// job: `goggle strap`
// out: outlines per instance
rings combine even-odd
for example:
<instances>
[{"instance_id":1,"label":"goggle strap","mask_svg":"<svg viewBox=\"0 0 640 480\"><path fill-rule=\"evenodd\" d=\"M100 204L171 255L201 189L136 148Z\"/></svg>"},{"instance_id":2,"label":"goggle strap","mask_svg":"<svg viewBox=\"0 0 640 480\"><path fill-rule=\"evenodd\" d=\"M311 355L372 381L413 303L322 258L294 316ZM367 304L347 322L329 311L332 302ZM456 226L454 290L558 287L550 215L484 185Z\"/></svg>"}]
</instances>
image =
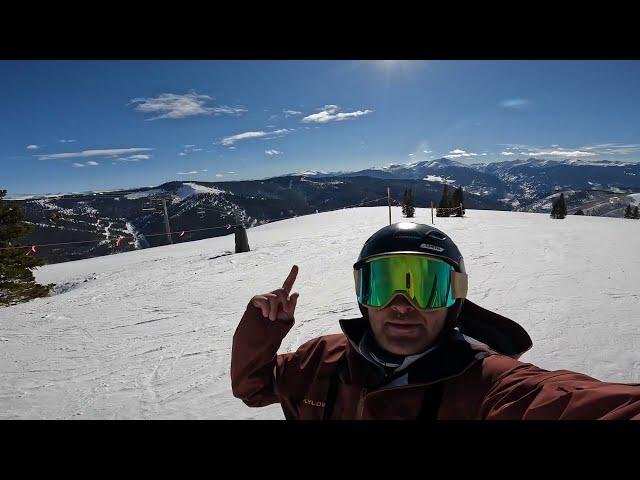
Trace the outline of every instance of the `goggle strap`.
<instances>
[{"instance_id":1,"label":"goggle strap","mask_svg":"<svg viewBox=\"0 0 640 480\"><path fill-rule=\"evenodd\" d=\"M468 291L468 274L454 271L452 274L452 282L454 298L466 298Z\"/></svg>"}]
</instances>

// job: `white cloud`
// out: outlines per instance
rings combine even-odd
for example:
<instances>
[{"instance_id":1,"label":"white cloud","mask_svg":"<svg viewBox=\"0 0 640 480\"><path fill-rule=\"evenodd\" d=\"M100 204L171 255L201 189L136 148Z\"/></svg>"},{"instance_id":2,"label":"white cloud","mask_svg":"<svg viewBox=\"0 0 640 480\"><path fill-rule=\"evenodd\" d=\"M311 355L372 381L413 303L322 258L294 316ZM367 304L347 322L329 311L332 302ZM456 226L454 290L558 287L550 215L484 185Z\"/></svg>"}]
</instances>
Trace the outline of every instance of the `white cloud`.
<instances>
[{"instance_id":1,"label":"white cloud","mask_svg":"<svg viewBox=\"0 0 640 480\"><path fill-rule=\"evenodd\" d=\"M508 99L503 101L499 103L499 106L503 108L518 109L523 109L529 107L532 103L530 100L522 98L516 98L512 99Z\"/></svg>"},{"instance_id":2,"label":"white cloud","mask_svg":"<svg viewBox=\"0 0 640 480\"><path fill-rule=\"evenodd\" d=\"M198 152L204 150L201 148L193 148L192 151L194 152Z\"/></svg>"},{"instance_id":3,"label":"white cloud","mask_svg":"<svg viewBox=\"0 0 640 480\"><path fill-rule=\"evenodd\" d=\"M273 149L269 149L271 150L265 150L265 154L270 155L268 156L281 155L283 152Z\"/></svg>"},{"instance_id":4,"label":"white cloud","mask_svg":"<svg viewBox=\"0 0 640 480\"><path fill-rule=\"evenodd\" d=\"M221 174L219 174L219 173L214 176L218 177L222 177L225 175Z\"/></svg>"},{"instance_id":5,"label":"white cloud","mask_svg":"<svg viewBox=\"0 0 640 480\"><path fill-rule=\"evenodd\" d=\"M179 152L178 155L180 156L184 156L187 154L184 152Z\"/></svg>"},{"instance_id":6,"label":"white cloud","mask_svg":"<svg viewBox=\"0 0 640 480\"><path fill-rule=\"evenodd\" d=\"M505 150L518 150L530 148L529 146L521 144L498 144L498 145L506 147Z\"/></svg>"},{"instance_id":7,"label":"white cloud","mask_svg":"<svg viewBox=\"0 0 640 480\"><path fill-rule=\"evenodd\" d=\"M502 155L512 151L521 156L570 158L599 157L603 159L612 156L622 156L636 154L640 151L640 144L628 144L605 143L574 147L560 147L557 143L549 147L524 145L520 144L500 144L506 147Z\"/></svg>"},{"instance_id":8,"label":"white cloud","mask_svg":"<svg viewBox=\"0 0 640 480\"><path fill-rule=\"evenodd\" d=\"M191 171L189 172L178 172L175 174L180 175L192 175L200 173L197 171Z\"/></svg>"},{"instance_id":9,"label":"white cloud","mask_svg":"<svg viewBox=\"0 0 640 480\"><path fill-rule=\"evenodd\" d=\"M94 166L98 166L100 164L97 162L93 161L89 161L85 163L74 163L71 165L75 168L81 168Z\"/></svg>"},{"instance_id":10,"label":"white cloud","mask_svg":"<svg viewBox=\"0 0 640 480\"><path fill-rule=\"evenodd\" d=\"M143 113L156 114L147 120L168 119L178 119L201 115L219 115L223 114L234 115L238 115L247 111L244 107L219 106L215 107L207 106L207 104L212 98L207 95L200 95L194 92L184 94L163 93L156 97L132 99L128 105L136 104L135 110Z\"/></svg>"},{"instance_id":11,"label":"white cloud","mask_svg":"<svg viewBox=\"0 0 640 480\"><path fill-rule=\"evenodd\" d=\"M303 112L292 110L283 110L284 115L285 113L285 118L296 115L301 115L302 113Z\"/></svg>"},{"instance_id":12,"label":"white cloud","mask_svg":"<svg viewBox=\"0 0 640 480\"><path fill-rule=\"evenodd\" d=\"M640 144L620 144L611 143L607 144L599 144L581 147L578 149L589 151L595 151L599 154L604 155L628 155L640 151Z\"/></svg>"},{"instance_id":13,"label":"white cloud","mask_svg":"<svg viewBox=\"0 0 640 480\"><path fill-rule=\"evenodd\" d=\"M196 145L190 144L185 144L187 145L183 145L185 149L187 149L191 148L196 147Z\"/></svg>"},{"instance_id":14,"label":"white cloud","mask_svg":"<svg viewBox=\"0 0 640 480\"><path fill-rule=\"evenodd\" d=\"M61 153L56 154L40 155L37 156L39 160L57 159L76 158L87 158L101 156L114 156L152 150L152 148L125 148L123 149L115 149L93 150L87 150L79 152Z\"/></svg>"},{"instance_id":15,"label":"white cloud","mask_svg":"<svg viewBox=\"0 0 640 480\"><path fill-rule=\"evenodd\" d=\"M459 149L455 149L451 151L444 157L450 158L469 157L478 156L478 154L477 153L469 152L464 151L466 150Z\"/></svg>"},{"instance_id":16,"label":"white cloud","mask_svg":"<svg viewBox=\"0 0 640 480\"><path fill-rule=\"evenodd\" d=\"M134 161L132 162L148 160L150 157L149 155L139 154L137 155L132 155L128 157L127 156L127 161Z\"/></svg>"},{"instance_id":17,"label":"white cloud","mask_svg":"<svg viewBox=\"0 0 640 480\"><path fill-rule=\"evenodd\" d=\"M287 129L281 129L273 131L253 131L245 132L231 136L225 137L221 140L221 144L225 146L230 146L239 141L244 140L258 138L267 137L271 135L280 135L285 134L291 131Z\"/></svg>"},{"instance_id":18,"label":"white cloud","mask_svg":"<svg viewBox=\"0 0 640 480\"><path fill-rule=\"evenodd\" d=\"M226 173L230 174L236 174L236 172L230 171Z\"/></svg>"},{"instance_id":19,"label":"white cloud","mask_svg":"<svg viewBox=\"0 0 640 480\"><path fill-rule=\"evenodd\" d=\"M422 151L424 154L428 154L433 152L430 150L424 150Z\"/></svg>"},{"instance_id":20,"label":"white cloud","mask_svg":"<svg viewBox=\"0 0 640 480\"><path fill-rule=\"evenodd\" d=\"M359 110L351 112L340 112L340 108L336 105L326 105L317 113L306 116L302 120L302 122L309 123L309 122L320 123L325 123L331 121L342 121L367 115L373 112L372 110Z\"/></svg>"},{"instance_id":21,"label":"white cloud","mask_svg":"<svg viewBox=\"0 0 640 480\"><path fill-rule=\"evenodd\" d=\"M228 106L220 106L212 108L213 114L227 114L237 116L248 111L245 107L239 106L234 107Z\"/></svg>"},{"instance_id":22,"label":"white cloud","mask_svg":"<svg viewBox=\"0 0 640 480\"><path fill-rule=\"evenodd\" d=\"M415 154L412 153L408 154L408 156L415 156L413 155Z\"/></svg>"},{"instance_id":23,"label":"white cloud","mask_svg":"<svg viewBox=\"0 0 640 480\"><path fill-rule=\"evenodd\" d=\"M36 150L40 148L39 146L34 144L31 144L27 146L26 149L31 150Z\"/></svg>"},{"instance_id":24,"label":"white cloud","mask_svg":"<svg viewBox=\"0 0 640 480\"><path fill-rule=\"evenodd\" d=\"M60 139L59 142L62 143L73 143L78 141L74 139L73 139Z\"/></svg>"},{"instance_id":25,"label":"white cloud","mask_svg":"<svg viewBox=\"0 0 640 480\"><path fill-rule=\"evenodd\" d=\"M203 169L202 172L208 172L208 169Z\"/></svg>"},{"instance_id":26,"label":"white cloud","mask_svg":"<svg viewBox=\"0 0 640 480\"><path fill-rule=\"evenodd\" d=\"M566 150L563 149L559 150L546 150L527 152L527 155L535 157L542 156L551 156L564 157L575 158L596 156L598 154L590 152L578 150Z\"/></svg>"},{"instance_id":27,"label":"white cloud","mask_svg":"<svg viewBox=\"0 0 640 480\"><path fill-rule=\"evenodd\" d=\"M514 153L510 151L505 151L501 152L501 155L506 156L510 156L514 155Z\"/></svg>"}]
</instances>

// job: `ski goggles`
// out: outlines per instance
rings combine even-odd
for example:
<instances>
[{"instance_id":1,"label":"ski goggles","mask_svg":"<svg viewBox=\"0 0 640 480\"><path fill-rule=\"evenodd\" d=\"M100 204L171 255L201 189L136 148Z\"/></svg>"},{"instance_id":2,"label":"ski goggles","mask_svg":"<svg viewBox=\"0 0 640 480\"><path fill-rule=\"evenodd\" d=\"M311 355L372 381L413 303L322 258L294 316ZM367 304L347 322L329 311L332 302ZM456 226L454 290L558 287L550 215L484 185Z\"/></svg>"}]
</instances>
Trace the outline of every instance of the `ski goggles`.
<instances>
[{"instance_id":1,"label":"ski goggles","mask_svg":"<svg viewBox=\"0 0 640 480\"><path fill-rule=\"evenodd\" d=\"M375 308L382 308L389 304L396 294L402 294L416 307L420 309L438 309L452 306L458 298L465 298L467 293L467 275L456 271L451 265L442 260L425 255L401 253L374 257L359 262L354 265L354 272L356 291L359 303L365 306Z\"/></svg>"}]
</instances>

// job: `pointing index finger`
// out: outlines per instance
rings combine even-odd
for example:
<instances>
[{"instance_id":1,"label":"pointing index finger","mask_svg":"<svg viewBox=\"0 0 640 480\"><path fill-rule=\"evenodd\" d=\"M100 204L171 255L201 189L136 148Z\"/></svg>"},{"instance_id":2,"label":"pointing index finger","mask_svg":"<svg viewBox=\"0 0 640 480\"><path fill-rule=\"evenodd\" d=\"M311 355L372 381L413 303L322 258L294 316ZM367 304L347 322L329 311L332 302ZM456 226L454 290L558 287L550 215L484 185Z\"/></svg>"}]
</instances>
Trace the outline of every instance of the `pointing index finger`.
<instances>
[{"instance_id":1,"label":"pointing index finger","mask_svg":"<svg viewBox=\"0 0 640 480\"><path fill-rule=\"evenodd\" d=\"M282 288L289 294L292 288L297 276L298 272L298 266L294 265L291 270L287 278L284 282Z\"/></svg>"}]
</instances>

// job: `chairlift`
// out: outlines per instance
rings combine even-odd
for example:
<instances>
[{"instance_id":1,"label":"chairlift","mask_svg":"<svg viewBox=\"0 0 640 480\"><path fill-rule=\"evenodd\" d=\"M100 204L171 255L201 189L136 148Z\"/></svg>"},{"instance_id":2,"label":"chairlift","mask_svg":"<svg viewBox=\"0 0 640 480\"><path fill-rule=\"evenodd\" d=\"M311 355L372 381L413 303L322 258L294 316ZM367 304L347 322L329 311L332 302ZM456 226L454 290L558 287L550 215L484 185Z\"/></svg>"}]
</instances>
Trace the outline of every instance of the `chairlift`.
<instances>
[{"instance_id":1,"label":"chairlift","mask_svg":"<svg viewBox=\"0 0 640 480\"><path fill-rule=\"evenodd\" d=\"M157 205L156 205L150 201L146 201L143 205L142 210L144 212L158 212L162 211L162 208Z\"/></svg>"}]
</instances>

